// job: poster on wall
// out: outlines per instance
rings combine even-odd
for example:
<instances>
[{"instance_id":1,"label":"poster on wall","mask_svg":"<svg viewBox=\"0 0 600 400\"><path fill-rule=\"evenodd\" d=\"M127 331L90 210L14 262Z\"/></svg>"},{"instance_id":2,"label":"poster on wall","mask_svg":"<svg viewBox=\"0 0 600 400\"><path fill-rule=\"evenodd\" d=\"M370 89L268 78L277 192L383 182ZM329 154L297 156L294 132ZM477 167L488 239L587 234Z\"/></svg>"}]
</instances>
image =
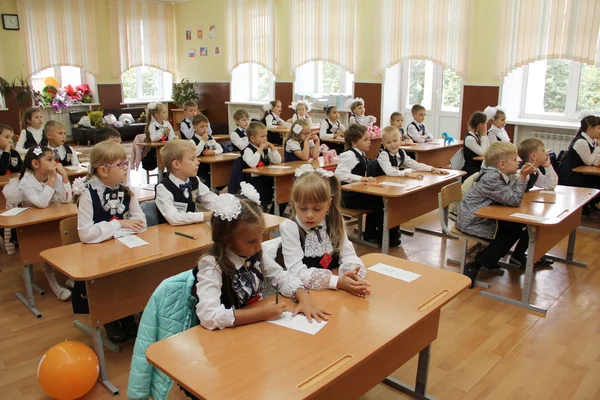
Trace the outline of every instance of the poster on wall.
<instances>
[{"instance_id":1,"label":"poster on wall","mask_svg":"<svg viewBox=\"0 0 600 400\"><path fill-rule=\"evenodd\" d=\"M194 48L190 48L189 50L188 48L188 57L192 58L196 56L196 52Z\"/></svg>"},{"instance_id":2,"label":"poster on wall","mask_svg":"<svg viewBox=\"0 0 600 400\"><path fill-rule=\"evenodd\" d=\"M186 40L191 40L191 31L190 29L186 29Z\"/></svg>"},{"instance_id":3,"label":"poster on wall","mask_svg":"<svg viewBox=\"0 0 600 400\"><path fill-rule=\"evenodd\" d=\"M201 25L199 28L198 26L197 33L197 38L201 40L203 39L203 28Z\"/></svg>"},{"instance_id":4,"label":"poster on wall","mask_svg":"<svg viewBox=\"0 0 600 400\"><path fill-rule=\"evenodd\" d=\"M209 38L214 40L216 32L216 27L215 25L211 25L209 29Z\"/></svg>"},{"instance_id":5,"label":"poster on wall","mask_svg":"<svg viewBox=\"0 0 600 400\"><path fill-rule=\"evenodd\" d=\"M221 46L214 46L214 55L216 56L220 56L221 54Z\"/></svg>"},{"instance_id":6,"label":"poster on wall","mask_svg":"<svg viewBox=\"0 0 600 400\"><path fill-rule=\"evenodd\" d=\"M199 54L201 57L208 56L208 47L200 47L200 54Z\"/></svg>"}]
</instances>

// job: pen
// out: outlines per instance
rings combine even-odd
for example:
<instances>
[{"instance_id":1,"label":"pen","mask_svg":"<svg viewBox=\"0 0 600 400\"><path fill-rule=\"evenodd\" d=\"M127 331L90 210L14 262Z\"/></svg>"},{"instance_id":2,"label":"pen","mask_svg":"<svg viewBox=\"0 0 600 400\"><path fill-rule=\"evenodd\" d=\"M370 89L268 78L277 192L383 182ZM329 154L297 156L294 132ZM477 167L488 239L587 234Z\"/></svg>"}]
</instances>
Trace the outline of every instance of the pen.
<instances>
[{"instance_id":1,"label":"pen","mask_svg":"<svg viewBox=\"0 0 600 400\"><path fill-rule=\"evenodd\" d=\"M180 236L185 237L189 239L196 240L196 237L192 236L179 232L175 232L175 234Z\"/></svg>"},{"instance_id":2,"label":"pen","mask_svg":"<svg viewBox=\"0 0 600 400\"><path fill-rule=\"evenodd\" d=\"M555 204L556 202L557 201L545 200L532 200L532 202L537 203L542 203Z\"/></svg>"}]
</instances>

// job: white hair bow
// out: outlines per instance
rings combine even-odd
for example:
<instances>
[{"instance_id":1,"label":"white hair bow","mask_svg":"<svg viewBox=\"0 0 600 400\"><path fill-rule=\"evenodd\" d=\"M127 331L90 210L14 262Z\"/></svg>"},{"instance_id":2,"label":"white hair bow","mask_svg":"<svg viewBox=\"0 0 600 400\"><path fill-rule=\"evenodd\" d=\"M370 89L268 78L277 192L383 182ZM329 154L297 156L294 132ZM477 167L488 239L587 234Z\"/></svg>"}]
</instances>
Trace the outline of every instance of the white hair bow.
<instances>
[{"instance_id":1,"label":"white hair bow","mask_svg":"<svg viewBox=\"0 0 600 400\"><path fill-rule=\"evenodd\" d=\"M487 116L488 120L493 120L498 112L499 111L504 112L504 110L498 105L499 106L493 107L489 106L484 109L483 113Z\"/></svg>"},{"instance_id":2,"label":"white hair bow","mask_svg":"<svg viewBox=\"0 0 600 400\"><path fill-rule=\"evenodd\" d=\"M306 106L307 112L310 112L312 109L312 103L306 100L299 100L295 102L292 102L289 108L294 109L292 110L296 111L298 105L303 104Z\"/></svg>"},{"instance_id":3,"label":"white hair bow","mask_svg":"<svg viewBox=\"0 0 600 400\"><path fill-rule=\"evenodd\" d=\"M351 109L352 104L356 102L358 102L364 105L364 100L361 98L357 98L359 97L352 99L347 99L344 104L346 109Z\"/></svg>"},{"instance_id":4,"label":"white hair bow","mask_svg":"<svg viewBox=\"0 0 600 400\"><path fill-rule=\"evenodd\" d=\"M42 154L42 150L41 147L37 146L39 147L37 147L33 150L33 154L37 156L40 156L38 155Z\"/></svg>"},{"instance_id":5,"label":"white hair bow","mask_svg":"<svg viewBox=\"0 0 600 400\"><path fill-rule=\"evenodd\" d=\"M71 187L72 187L72 193L75 195L79 196L83 194L88 187L89 183L87 179L83 177L79 177L74 180L74 181Z\"/></svg>"},{"instance_id":6,"label":"white hair bow","mask_svg":"<svg viewBox=\"0 0 600 400\"><path fill-rule=\"evenodd\" d=\"M241 204L238 198L231 194L228 193L224 194L220 194L217 201L213 202L212 207L215 216L219 217L222 220L226 220L231 221L235 219L240 215L241 211Z\"/></svg>"},{"instance_id":7,"label":"white hair bow","mask_svg":"<svg viewBox=\"0 0 600 400\"><path fill-rule=\"evenodd\" d=\"M152 102L147 105L148 110L152 110L156 108L159 103L153 102Z\"/></svg>"},{"instance_id":8,"label":"white hair bow","mask_svg":"<svg viewBox=\"0 0 600 400\"><path fill-rule=\"evenodd\" d=\"M298 123L299 124L295 124L292 129L294 133L299 134L302 132L303 128L303 126L302 125Z\"/></svg>"},{"instance_id":9,"label":"white hair bow","mask_svg":"<svg viewBox=\"0 0 600 400\"><path fill-rule=\"evenodd\" d=\"M246 182L241 182L240 185L241 189L240 193L246 197L247 198L259 205L261 204L260 199L260 195L258 191L256 190L254 186Z\"/></svg>"},{"instance_id":10,"label":"white hair bow","mask_svg":"<svg viewBox=\"0 0 600 400\"><path fill-rule=\"evenodd\" d=\"M324 177L328 179L334 176L334 173L330 171L320 168L314 169L312 165L310 164L304 164L295 170L295 176L296 178L301 176L306 173L314 172L318 172L319 173Z\"/></svg>"},{"instance_id":11,"label":"white hair bow","mask_svg":"<svg viewBox=\"0 0 600 400\"><path fill-rule=\"evenodd\" d=\"M273 109L273 105L269 102L270 103L265 103L262 108L264 110L262 111L268 112L272 110Z\"/></svg>"}]
</instances>

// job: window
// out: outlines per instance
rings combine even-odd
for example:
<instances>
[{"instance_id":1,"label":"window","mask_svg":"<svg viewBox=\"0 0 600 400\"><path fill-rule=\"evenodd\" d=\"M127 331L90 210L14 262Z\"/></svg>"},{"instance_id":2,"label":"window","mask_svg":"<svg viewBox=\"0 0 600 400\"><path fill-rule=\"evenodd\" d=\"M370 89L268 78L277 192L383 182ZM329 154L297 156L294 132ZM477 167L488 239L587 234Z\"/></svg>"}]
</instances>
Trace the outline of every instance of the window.
<instances>
[{"instance_id":1,"label":"window","mask_svg":"<svg viewBox=\"0 0 600 400\"><path fill-rule=\"evenodd\" d=\"M333 94L352 95L353 91L353 87L354 75L348 72L343 68L333 63L325 61L309 62L297 68L295 72L295 76L294 91L296 95L303 96L310 96L315 98L324 97Z\"/></svg>"},{"instance_id":2,"label":"window","mask_svg":"<svg viewBox=\"0 0 600 400\"><path fill-rule=\"evenodd\" d=\"M405 108L409 109L415 104L420 104L428 110L435 108L433 105L433 97L434 93L441 93L441 111L458 112L460 105L460 99L462 88L462 78L453 71L449 69L444 69L440 66L430 61L422 60L410 60L403 63L408 67L402 69L407 71L407 75L406 79L407 85Z\"/></svg>"},{"instance_id":3,"label":"window","mask_svg":"<svg viewBox=\"0 0 600 400\"><path fill-rule=\"evenodd\" d=\"M77 67L67 66L62 66L60 67L51 67L43 70L31 76L31 84L34 90L41 91L46 86L44 82L45 78L50 77L54 77L57 81L60 87L71 85L74 87L84 83L89 85L92 92L92 96L96 93L95 80L94 76Z\"/></svg>"},{"instance_id":4,"label":"window","mask_svg":"<svg viewBox=\"0 0 600 400\"><path fill-rule=\"evenodd\" d=\"M131 102L155 100L170 100L172 89L172 74L147 66L133 67L122 74L123 101L127 102Z\"/></svg>"},{"instance_id":5,"label":"window","mask_svg":"<svg viewBox=\"0 0 600 400\"><path fill-rule=\"evenodd\" d=\"M231 97L232 101L243 102L266 102L274 99L274 83L275 79L273 74L265 68L257 64L251 63L246 63L240 65L232 70L231 93Z\"/></svg>"}]
</instances>

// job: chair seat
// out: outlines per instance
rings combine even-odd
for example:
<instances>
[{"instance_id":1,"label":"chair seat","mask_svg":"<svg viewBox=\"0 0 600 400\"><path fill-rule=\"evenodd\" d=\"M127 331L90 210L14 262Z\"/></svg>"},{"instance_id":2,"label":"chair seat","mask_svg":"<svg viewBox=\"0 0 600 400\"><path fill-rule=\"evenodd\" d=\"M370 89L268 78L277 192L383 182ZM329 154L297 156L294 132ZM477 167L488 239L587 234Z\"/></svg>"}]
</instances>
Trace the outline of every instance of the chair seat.
<instances>
[{"instance_id":1,"label":"chair seat","mask_svg":"<svg viewBox=\"0 0 600 400\"><path fill-rule=\"evenodd\" d=\"M343 208L342 207L341 212L343 216L353 218L361 216L365 214L367 214L371 213L371 210L353 209L349 209Z\"/></svg>"},{"instance_id":2,"label":"chair seat","mask_svg":"<svg viewBox=\"0 0 600 400\"><path fill-rule=\"evenodd\" d=\"M480 243L489 244L488 240L466 234L459 230L454 226L451 229L451 233L456 234L454 235L460 236L468 240L474 241Z\"/></svg>"}]
</instances>

